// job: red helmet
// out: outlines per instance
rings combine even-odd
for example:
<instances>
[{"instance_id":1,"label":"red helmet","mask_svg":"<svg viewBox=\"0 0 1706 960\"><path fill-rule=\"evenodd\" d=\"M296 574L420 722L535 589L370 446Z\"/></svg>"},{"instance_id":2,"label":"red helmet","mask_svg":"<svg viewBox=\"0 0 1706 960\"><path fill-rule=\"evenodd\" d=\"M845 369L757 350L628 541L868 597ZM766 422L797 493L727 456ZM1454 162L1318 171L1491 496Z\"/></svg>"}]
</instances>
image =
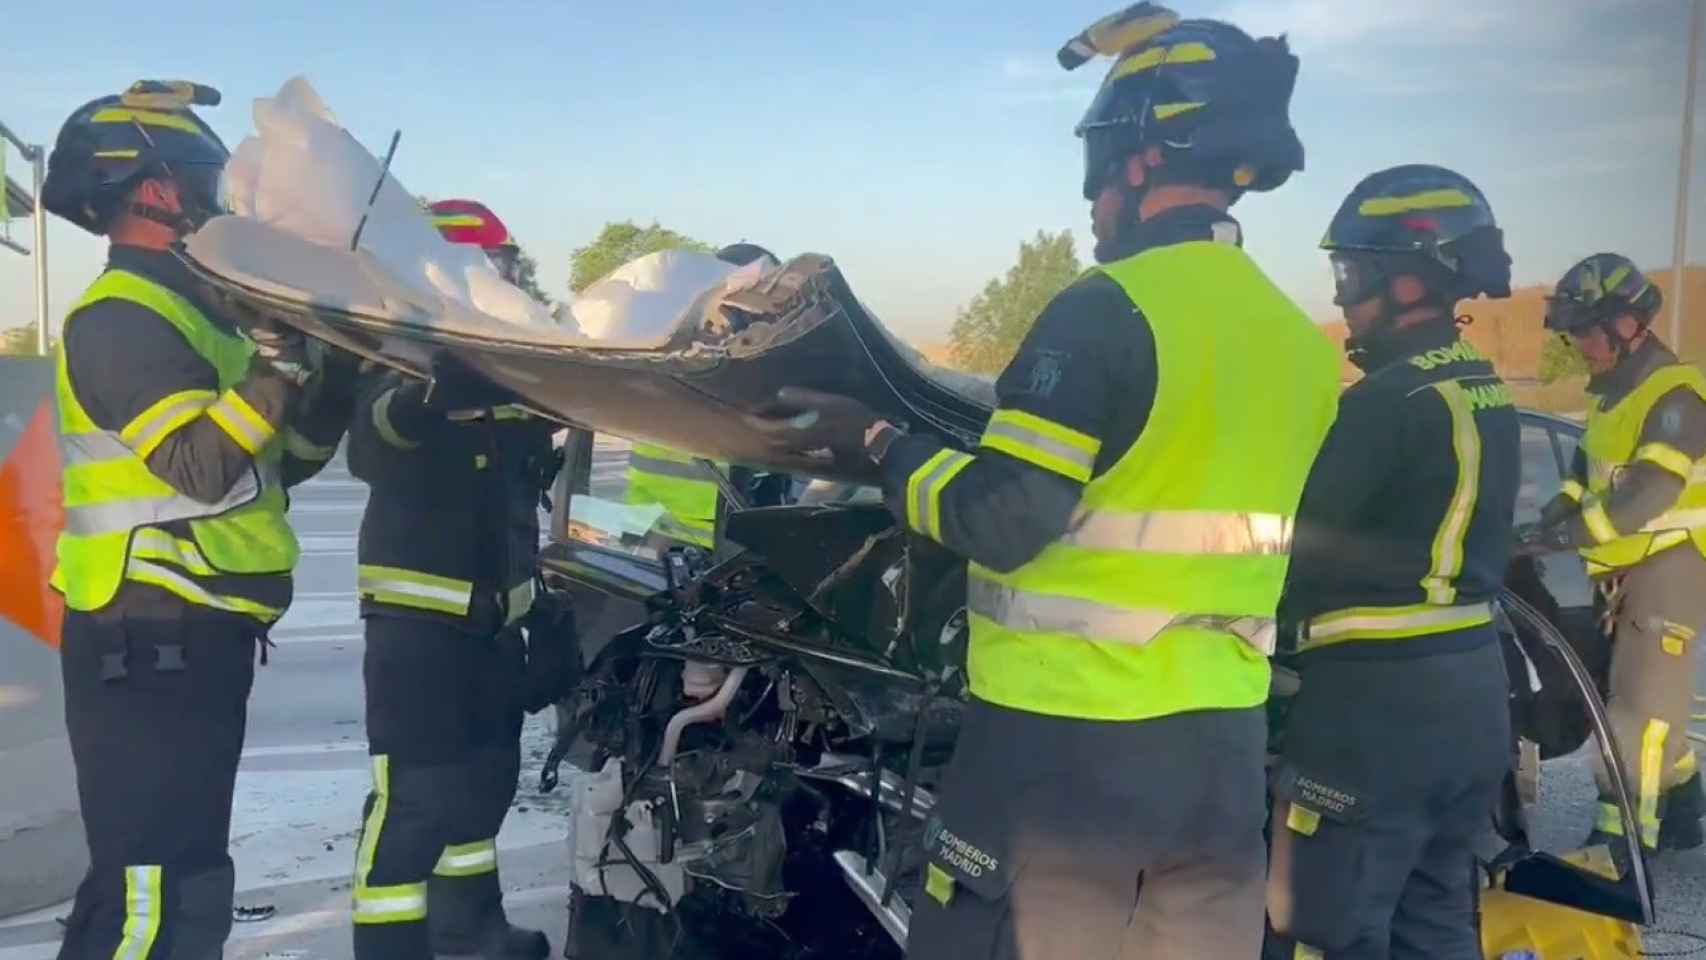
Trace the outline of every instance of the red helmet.
<instances>
[{"instance_id":1,"label":"red helmet","mask_svg":"<svg viewBox=\"0 0 1706 960\"><path fill-rule=\"evenodd\" d=\"M434 224L447 242L478 246L484 251L502 276L513 284L518 278L518 261L519 247L505 225L488 207L477 201L462 199L448 199L431 203L428 208Z\"/></svg>"},{"instance_id":2,"label":"red helmet","mask_svg":"<svg viewBox=\"0 0 1706 960\"><path fill-rule=\"evenodd\" d=\"M475 245L489 251L517 245L505 225L488 207L477 201L461 199L448 199L432 203L429 208L434 224L446 240L453 243Z\"/></svg>"}]
</instances>

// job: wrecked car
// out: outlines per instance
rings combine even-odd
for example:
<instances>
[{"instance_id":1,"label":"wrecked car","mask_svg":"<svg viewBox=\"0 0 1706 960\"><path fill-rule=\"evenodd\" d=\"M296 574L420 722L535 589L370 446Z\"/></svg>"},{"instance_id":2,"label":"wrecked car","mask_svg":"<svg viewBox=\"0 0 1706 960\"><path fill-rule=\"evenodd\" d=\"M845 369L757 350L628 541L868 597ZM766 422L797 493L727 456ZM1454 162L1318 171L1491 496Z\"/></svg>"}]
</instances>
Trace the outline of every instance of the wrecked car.
<instances>
[{"instance_id":1,"label":"wrecked car","mask_svg":"<svg viewBox=\"0 0 1706 960\"><path fill-rule=\"evenodd\" d=\"M345 251L298 251L240 218L221 218L190 239L183 257L234 314L282 321L337 347L450 388L469 378L505 389L538 413L572 427L543 571L547 584L577 597L587 670L577 698L562 707L562 750L587 772L573 781L571 956L898 957L921 872L922 842L939 774L952 750L964 688L964 564L932 542L896 527L873 489L806 454L775 448L745 421L786 383L855 395L886 415L969 449L992 411L987 386L927 368L861 305L832 259L803 255L736 289L716 288L695 299L674 328L648 345L569 342L555 333L420 316ZM1514 847L1490 876L1488 936L1503 928L1492 912L1557 908L1638 925L1652 919L1652 900L1642 852L1634 845L1595 865L1526 849L1519 808L1537 760L1572 753L1592 739L1615 769L1601 698L1609 656L1586 575L1571 555L1514 562L1502 619L1511 664L1513 717L1524 742L1501 828ZM628 439L690 450L722 491L714 548L674 544L653 529L660 509L628 502L620 488ZM1552 494L1580 432L1571 422L1524 413L1524 510L1535 510ZM711 463L739 463L741 481Z\"/></svg>"},{"instance_id":2,"label":"wrecked car","mask_svg":"<svg viewBox=\"0 0 1706 960\"><path fill-rule=\"evenodd\" d=\"M570 427L541 574L548 588L573 595L585 667L582 683L558 706L559 735L541 785L553 787L559 760L575 761L569 847L573 868L568 957L894 958L903 950L938 778L953 750L965 697L965 562L895 524L870 482L812 454L780 447L752 423L784 384L855 396L883 416L967 450L976 446L994 404L989 383L934 368L882 327L829 257L812 254L695 289L672 321L594 336L493 284L484 263L439 249L412 196L338 126L305 83L292 82L257 116L286 134L243 143L232 160L238 215L216 217L188 238L178 254L223 312L243 323L286 323L327 344L451 391L498 389L532 412ZM1483 928L1490 949L1518 950L1525 927L1606 922L1628 934L1653 918L1652 890L1638 843L1599 858L1529 850L1520 815L1541 758L1570 754L1592 741L1614 776L1629 837L1636 823L1602 706L1609 643L1598 628L1592 587L1572 555L1513 563L1500 620L1510 664L1514 775L1498 824L1511 849L1486 869ZM660 505L631 497L625 483L629 442L658 444L686 453L721 493L710 546L672 541ZM1580 428L1536 414L1524 414L1524 510L1536 510L1555 490ZM305 149L348 159L338 176L301 183ZM1271 712L1283 737L1286 682L1279 669Z\"/></svg>"}]
</instances>

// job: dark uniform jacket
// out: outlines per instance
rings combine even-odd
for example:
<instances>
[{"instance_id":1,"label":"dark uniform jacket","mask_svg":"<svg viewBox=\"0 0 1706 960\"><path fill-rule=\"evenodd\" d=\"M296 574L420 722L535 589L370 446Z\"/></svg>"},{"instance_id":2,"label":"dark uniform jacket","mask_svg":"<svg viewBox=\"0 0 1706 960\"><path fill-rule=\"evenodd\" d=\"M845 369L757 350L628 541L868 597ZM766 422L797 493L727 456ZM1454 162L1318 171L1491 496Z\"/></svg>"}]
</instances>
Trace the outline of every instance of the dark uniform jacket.
<instances>
[{"instance_id":1,"label":"dark uniform jacket","mask_svg":"<svg viewBox=\"0 0 1706 960\"><path fill-rule=\"evenodd\" d=\"M1312 469L1298 511L1293 554L1280 616L1294 625L1347 609L1468 606L1493 600L1504 581L1521 472L1519 419L1510 393L1486 359L1450 325L1438 322L1403 332L1369 362L1370 373L1343 393L1337 418ZM1407 656L1489 642L1491 631L1469 631L1336 644L1320 649L1346 655Z\"/></svg>"},{"instance_id":2,"label":"dark uniform jacket","mask_svg":"<svg viewBox=\"0 0 1706 960\"><path fill-rule=\"evenodd\" d=\"M426 403L427 384L388 374L375 377L360 397L350 432L350 472L370 485L371 492L359 535L358 557L363 613L414 616L446 621L487 634L522 616L530 605L540 536L539 507L554 470L552 435L557 426L509 407L447 412ZM410 574L428 578L436 587L412 597L374 584L407 580ZM451 599L458 591L468 594L460 605Z\"/></svg>"}]
</instances>

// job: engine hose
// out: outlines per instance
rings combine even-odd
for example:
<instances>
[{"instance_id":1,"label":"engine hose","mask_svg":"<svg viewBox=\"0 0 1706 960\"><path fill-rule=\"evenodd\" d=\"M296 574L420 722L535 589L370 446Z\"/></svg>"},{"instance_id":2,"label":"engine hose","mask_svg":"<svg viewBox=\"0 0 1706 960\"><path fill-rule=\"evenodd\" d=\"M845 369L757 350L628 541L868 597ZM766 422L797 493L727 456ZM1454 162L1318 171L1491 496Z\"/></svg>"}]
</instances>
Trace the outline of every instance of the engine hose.
<instances>
[{"instance_id":1,"label":"engine hose","mask_svg":"<svg viewBox=\"0 0 1706 960\"><path fill-rule=\"evenodd\" d=\"M658 901L666 915L674 917L675 907L666 889L657 877L634 853L613 821L609 838L629 865L634 870L648 890ZM626 824L625 818L621 821Z\"/></svg>"}]
</instances>

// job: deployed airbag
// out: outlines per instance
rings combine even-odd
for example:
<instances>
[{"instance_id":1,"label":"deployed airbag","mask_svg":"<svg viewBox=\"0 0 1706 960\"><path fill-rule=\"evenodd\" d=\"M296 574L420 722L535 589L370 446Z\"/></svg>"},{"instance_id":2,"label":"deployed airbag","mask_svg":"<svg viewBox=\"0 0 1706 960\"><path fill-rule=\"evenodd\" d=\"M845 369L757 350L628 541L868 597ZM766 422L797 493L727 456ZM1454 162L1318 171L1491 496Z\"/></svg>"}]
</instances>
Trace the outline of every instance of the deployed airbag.
<instances>
[{"instance_id":1,"label":"deployed airbag","mask_svg":"<svg viewBox=\"0 0 1706 960\"><path fill-rule=\"evenodd\" d=\"M471 377L497 384L546 417L619 436L651 441L748 466L851 479L815 455L777 448L748 418L769 408L779 387L795 385L856 396L889 418L964 447L976 442L994 402L989 382L935 368L891 335L863 308L830 258L807 254L775 268L757 264L738 269L700 254L670 252L630 262L553 315L500 278L479 253L443 242L406 189L387 173L370 211L365 207L382 165L336 122L305 81L298 79L256 106L257 135L245 140L231 164L234 215L215 218L187 239L179 255L241 323L263 317L287 323L336 346L419 377L443 381ZM359 245L349 242L365 213Z\"/></svg>"}]
</instances>

